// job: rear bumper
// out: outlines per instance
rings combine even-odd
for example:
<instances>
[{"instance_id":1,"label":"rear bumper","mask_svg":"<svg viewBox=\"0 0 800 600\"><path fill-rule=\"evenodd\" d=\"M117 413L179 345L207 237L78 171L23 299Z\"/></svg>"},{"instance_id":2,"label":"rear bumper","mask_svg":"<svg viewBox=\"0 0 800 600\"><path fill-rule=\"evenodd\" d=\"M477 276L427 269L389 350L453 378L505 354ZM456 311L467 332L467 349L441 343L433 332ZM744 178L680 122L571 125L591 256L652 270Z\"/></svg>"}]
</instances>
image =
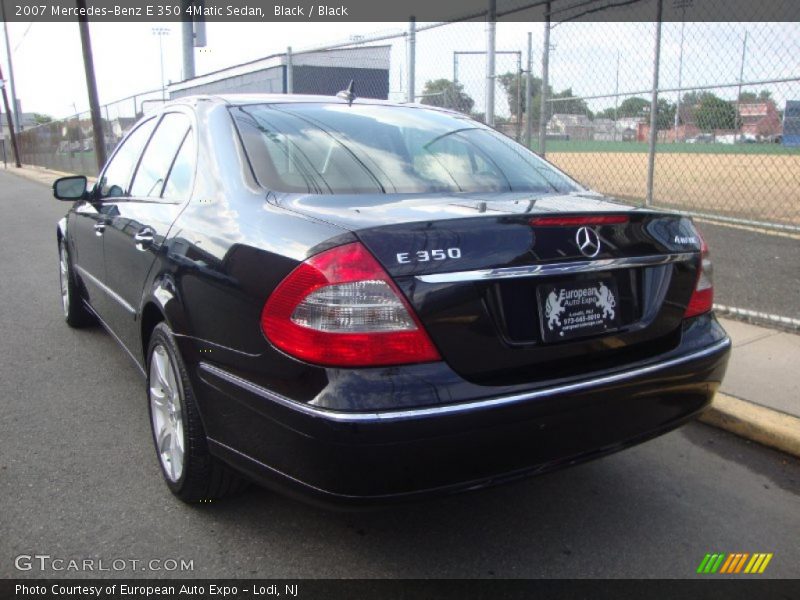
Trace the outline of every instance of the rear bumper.
<instances>
[{"instance_id":1,"label":"rear bumper","mask_svg":"<svg viewBox=\"0 0 800 600\"><path fill-rule=\"evenodd\" d=\"M214 405L224 414L206 420L212 452L264 485L325 503L366 503L407 499L424 495L478 488L568 465L614 452L667 432L697 415L709 404L724 375L731 341L718 337L712 343L626 370L543 388L433 406L376 412L334 411L289 399L212 365L200 362L194 382L201 397L215 397Z\"/></svg>"}]
</instances>

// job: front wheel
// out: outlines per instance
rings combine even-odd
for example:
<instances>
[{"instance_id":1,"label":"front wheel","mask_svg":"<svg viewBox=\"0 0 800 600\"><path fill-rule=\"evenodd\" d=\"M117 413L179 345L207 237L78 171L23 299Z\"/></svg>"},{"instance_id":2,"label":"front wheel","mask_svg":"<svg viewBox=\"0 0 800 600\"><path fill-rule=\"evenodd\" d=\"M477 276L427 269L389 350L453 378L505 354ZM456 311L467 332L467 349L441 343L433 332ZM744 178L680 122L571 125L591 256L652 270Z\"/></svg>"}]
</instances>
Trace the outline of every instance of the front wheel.
<instances>
[{"instance_id":1,"label":"front wheel","mask_svg":"<svg viewBox=\"0 0 800 600\"><path fill-rule=\"evenodd\" d=\"M172 493L185 502L194 503L217 499L236 493L245 487L245 482L227 466L209 453L206 435L201 422L196 402L186 370L169 327L163 322L155 327L151 336L148 351L148 379L147 384L151 430L163 476Z\"/></svg>"},{"instance_id":2,"label":"front wheel","mask_svg":"<svg viewBox=\"0 0 800 600\"><path fill-rule=\"evenodd\" d=\"M66 241L62 238L59 243L59 272L62 307L66 323L72 328L81 328L93 324L94 318L84 304L80 296L72 267L69 258Z\"/></svg>"}]
</instances>

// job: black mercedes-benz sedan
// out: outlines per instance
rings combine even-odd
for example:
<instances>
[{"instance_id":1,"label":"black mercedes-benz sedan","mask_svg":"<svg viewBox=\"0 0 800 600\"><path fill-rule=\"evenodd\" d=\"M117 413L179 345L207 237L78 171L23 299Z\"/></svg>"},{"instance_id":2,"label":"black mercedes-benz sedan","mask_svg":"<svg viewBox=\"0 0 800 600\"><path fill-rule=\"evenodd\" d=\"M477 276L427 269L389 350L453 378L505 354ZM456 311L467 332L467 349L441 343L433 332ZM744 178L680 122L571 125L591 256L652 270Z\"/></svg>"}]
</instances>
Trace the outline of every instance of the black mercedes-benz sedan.
<instances>
[{"instance_id":1,"label":"black mercedes-benz sedan","mask_svg":"<svg viewBox=\"0 0 800 600\"><path fill-rule=\"evenodd\" d=\"M483 487L608 454L672 430L707 407L724 374L731 343L711 312L713 292L708 251L692 220L674 213L633 207L592 192L508 137L457 112L357 98L339 97L252 95L180 99L143 118L119 145L92 188L82 176L55 181L55 197L75 202L57 228L64 316L71 327L101 322L144 374L154 443L166 484L182 501L197 502L231 494L248 481L326 502L375 502Z\"/></svg>"}]
</instances>

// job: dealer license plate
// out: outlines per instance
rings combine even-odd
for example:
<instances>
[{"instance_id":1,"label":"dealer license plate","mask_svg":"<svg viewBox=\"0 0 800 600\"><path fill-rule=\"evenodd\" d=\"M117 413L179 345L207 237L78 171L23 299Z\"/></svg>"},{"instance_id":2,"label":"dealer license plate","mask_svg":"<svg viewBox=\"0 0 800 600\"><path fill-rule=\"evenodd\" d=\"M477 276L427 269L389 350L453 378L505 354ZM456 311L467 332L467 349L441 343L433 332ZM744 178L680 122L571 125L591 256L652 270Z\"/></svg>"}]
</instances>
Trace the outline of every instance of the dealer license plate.
<instances>
[{"instance_id":1,"label":"dealer license plate","mask_svg":"<svg viewBox=\"0 0 800 600\"><path fill-rule=\"evenodd\" d=\"M620 315L616 282L608 277L578 281L539 285L537 291L542 338L546 342L556 342L613 331L619 327Z\"/></svg>"}]
</instances>

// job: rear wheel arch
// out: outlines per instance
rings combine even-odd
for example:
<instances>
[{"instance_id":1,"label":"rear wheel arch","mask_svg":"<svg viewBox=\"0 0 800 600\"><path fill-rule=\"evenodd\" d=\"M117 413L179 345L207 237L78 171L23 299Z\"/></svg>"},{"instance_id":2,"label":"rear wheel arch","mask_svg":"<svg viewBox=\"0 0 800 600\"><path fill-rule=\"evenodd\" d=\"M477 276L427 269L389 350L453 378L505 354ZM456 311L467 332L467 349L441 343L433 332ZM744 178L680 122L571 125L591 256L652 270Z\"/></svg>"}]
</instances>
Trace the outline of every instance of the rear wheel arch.
<instances>
[{"instance_id":1,"label":"rear wheel arch","mask_svg":"<svg viewBox=\"0 0 800 600\"><path fill-rule=\"evenodd\" d=\"M167 320L161 308L154 301L146 303L142 311L141 324L141 336L143 364L146 364L148 350L150 341L153 331L158 324Z\"/></svg>"},{"instance_id":2,"label":"rear wheel arch","mask_svg":"<svg viewBox=\"0 0 800 600\"><path fill-rule=\"evenodd\" d=\"M62 217L57 224L57 238L59 242L66 236L67 224L67 217Z\"/></svg>"}]
</instances>

